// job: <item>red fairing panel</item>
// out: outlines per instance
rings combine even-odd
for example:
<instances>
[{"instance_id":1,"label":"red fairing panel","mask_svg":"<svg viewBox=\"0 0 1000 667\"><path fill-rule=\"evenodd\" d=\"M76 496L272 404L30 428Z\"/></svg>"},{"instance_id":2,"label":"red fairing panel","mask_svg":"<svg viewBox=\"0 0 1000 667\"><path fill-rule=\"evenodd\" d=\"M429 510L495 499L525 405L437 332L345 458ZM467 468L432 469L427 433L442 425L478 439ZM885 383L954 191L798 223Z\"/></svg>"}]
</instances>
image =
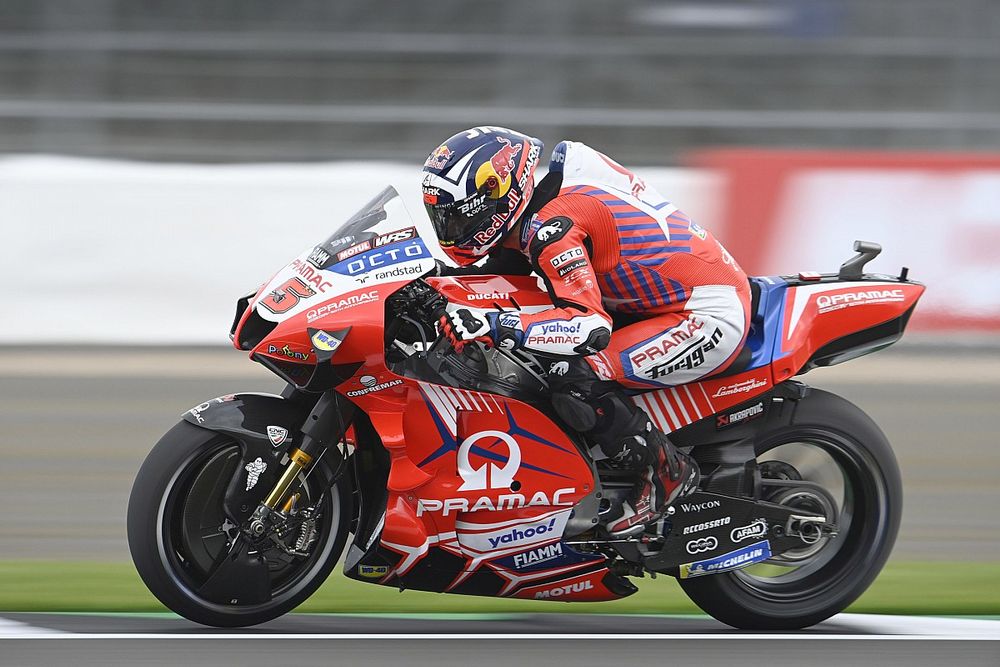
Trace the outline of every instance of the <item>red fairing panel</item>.
<instances>
[{"instance_id":1,"label":"red fairing panel","mask_svg":"<svg viewBox=\"0 0 1000 667\"><path fill-rule=\"evenodd\" d=\"M632 400L647 413L653 422L666 433L677 430L708 416L718 413L773 388L771 368L767 366L737 374L644 393L633 396Z\"/></svg>"},{"instance_id":2,"label":"red fairing panel","mask_svg":"<svg viewBox=\"0 0 1000 667\"><path fill-rule=\"evenodd\" d=\"M787 289L780 341L776 343L775 360L773 364L774 382L781 382L791 377L800 370L814 353L825 345L844 336L885 323L900 317L913 307L924 291L923 285L913 283L858 281L794 286Z\"/></svg>"},{"instance_id":3,"label":"red fairing panel","mask_svg":"<svg viewBox=\"0 0 1000 667\"><path fill-rule=\"evenodd\" d=\"M453 303L480 308L493 308L495 303L506 309L515 308L514 303L509 299L513 295L518 305L528 309L543 307L552 308L551 298L539 287L538 279L533 276L506 276L482 275L476 276L437 278L427 278L426 282L440 292Z\"/></svg>"},{"instance_id":4,"label":"red fairing panel","mask_svg":"<svg viewBox=\"0 0 1000 667\"><path fill-rule=\"evenodd\" d=\"M607 568L597 571L568 577L554 582L522 587L513 597L540 600L556 600L569 602L584 601L605 601L620 598L604 585L603 579L607 572Z\"/></svg>"},{"instance_id":5,"label":"red fairing panel","mask_svg":"<svg viewBox=\"0 0 1000 667\"><path fill-rule=\"evenodd\" d=\"M570 573L608 571L592 560L565 564L549 569L518 571L508 562L527 553L541 553L560 540L574 505L595 488L591 468L573 443L555 424L531 406L503 397L422 382L410 385L405 412L399 413L400 438L386 437L388 413L376 424L391 455L388 510L380 543L403 556L388 578L404 577L435 547L466 560L446 590L453 590L481 568L487 568L507 582L498 595L513 595L528 583ZM622 595L588 585L584 599L616 599Z\"/></svg>"}]
</instances>

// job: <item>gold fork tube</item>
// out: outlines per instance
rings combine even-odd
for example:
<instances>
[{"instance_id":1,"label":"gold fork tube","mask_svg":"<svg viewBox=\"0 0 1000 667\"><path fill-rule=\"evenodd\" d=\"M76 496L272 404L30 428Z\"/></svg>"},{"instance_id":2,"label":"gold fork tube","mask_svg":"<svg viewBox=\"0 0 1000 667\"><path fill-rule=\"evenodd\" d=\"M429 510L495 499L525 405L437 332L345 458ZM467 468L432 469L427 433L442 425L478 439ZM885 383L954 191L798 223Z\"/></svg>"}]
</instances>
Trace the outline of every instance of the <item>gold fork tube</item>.
<instances>
[{"instance_id":1,"label":"gold fork tube","mask_svg":"<svg viewBox=\"0 0 1000 667\"><path fill-rule=\"evenodd\" d=\"M278 482L264 501L264 504L271 510L275 509L281 501L299 473L307 467L312 462L312 456L298 449L294 449L290 455L290 462Z\"/></svg>"}]
</instances>

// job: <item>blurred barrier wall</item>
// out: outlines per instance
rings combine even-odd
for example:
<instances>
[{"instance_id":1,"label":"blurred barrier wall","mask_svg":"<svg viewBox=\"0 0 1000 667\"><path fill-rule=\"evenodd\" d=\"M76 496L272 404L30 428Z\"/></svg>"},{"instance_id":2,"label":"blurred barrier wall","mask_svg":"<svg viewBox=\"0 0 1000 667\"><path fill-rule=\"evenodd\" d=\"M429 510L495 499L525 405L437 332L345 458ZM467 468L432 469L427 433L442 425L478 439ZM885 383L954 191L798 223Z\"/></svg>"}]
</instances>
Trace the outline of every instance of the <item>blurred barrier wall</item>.
<instances>
[{"instance_id":1,"label":"blurred barrier wall","mask_svg":"<svg viewBox=\"0 0 1000 667\"><path fill-rule=\"evenodd\" d=\"M170 165L43 157L0 159L0 215L4 241L0 250L0 276L13 299L0 328L0 343L225 343L236 298L258 286L299 251L322 239L386 184L394 184L420 226L426 225L419 196L419 166L373 162L284 165ZM850 256L854 239L877 241L885 251L867 270L896 275L904 265L929 288L912 321L914 326L941 331L1000 328L1000 156L798 152L718 151L699 156L700 169L638 169L652 185L717 234L750 274L788 274L803 270L834 271Z\"/></svg>"},{"instance_id":2,"label":"blurred barrier wall","mask_svg":"<svg viewBox=\"0 0 1000 667\"><path fill-rule=\"evenodd\" d=\"M750 274L789 274L804 270L832 272L852 254L852 243L857 239L881 243L884 252L867 267L869 272L897 275L903 265L910 268L910 278L927 284L928 288L913 317L912 327L939 330L1000 330L1000 154L907 153L804 151L722 150L702 153L694 162L720 176L720 219L726 223L716 229L728 248Z\"/></svg>"},{"instance_id":3,"label":"blurred barrier wall","mask_svg":"<svg viewBox=\"0 0 1000 667\"><path fill-rule=\"evenodd\" d=\"M431 235L421 204L419 166L395 163L353 162L314 164L205 166L137 163L46 157L0 158L0 278L13 304L0 317L0 343L226 344L237 298L260 285L298 253L323 239L387 184L395 185L418 224ZM686 208L703 220L712 217L711 174L683 169L646 169L641 172L653 186L686 203Z\"/></svg>"}]
</instances>

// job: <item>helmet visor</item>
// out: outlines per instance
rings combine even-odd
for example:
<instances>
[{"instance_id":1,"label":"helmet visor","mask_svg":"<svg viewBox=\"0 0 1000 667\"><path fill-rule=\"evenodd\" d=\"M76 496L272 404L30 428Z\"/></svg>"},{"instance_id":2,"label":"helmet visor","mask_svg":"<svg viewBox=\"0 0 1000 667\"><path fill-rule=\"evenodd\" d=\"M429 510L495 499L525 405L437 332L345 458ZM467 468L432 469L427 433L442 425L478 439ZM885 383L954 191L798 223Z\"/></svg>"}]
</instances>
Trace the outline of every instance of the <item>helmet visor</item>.
<instances>
[{"instance_id":1,"label":"helmet visor","mask_svg":"<svg viewBox=\"0 0 1000 667\"><path fill-rule=\"evenodd\" d=\"M454 245L463 246L479 231L487 229L492 223L493 216L497 214L506 215L508 210L506 197L498 199L491 199L484 188L457 202L441 204L424 204L440 243L447 246Z\"/></svg>"}]
</instances>

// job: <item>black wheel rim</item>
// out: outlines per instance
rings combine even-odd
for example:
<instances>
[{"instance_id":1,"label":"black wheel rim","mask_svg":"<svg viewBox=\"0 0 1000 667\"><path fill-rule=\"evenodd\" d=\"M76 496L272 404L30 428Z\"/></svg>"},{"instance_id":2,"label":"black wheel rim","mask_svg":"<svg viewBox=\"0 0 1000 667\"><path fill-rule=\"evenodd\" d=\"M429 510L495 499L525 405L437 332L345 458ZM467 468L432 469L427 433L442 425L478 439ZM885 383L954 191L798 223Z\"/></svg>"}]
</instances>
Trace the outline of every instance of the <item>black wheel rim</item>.
<instances>
[{"instance_id":1,"label":"black wheel rim","mask_svg":"<svg viewBox=\"0 0 1000 667\"><path fill-rule=\"evenodd\" d=\"M158 545L161 559L169 576L183 593L203 607L225 614L242 613L250 614L274 608L294 598L310 581L329 556L334 546L341 516L340 497L332 488L325 494L321 508L322 514L316 525L318 536L309 557L298 559L271 579L271 599L264 603L252 605L223 605L202 598L197 591L207 578L205 563L214 561L219 549L226 546L226 537L200 531L194 541L188 529L192 513L199 514L199 528L214 528L213 521L223 518L222 499L226 487L241 458L238 444L231 440L220 438L212 442L181 465L169 483L162 497L158 514ZM305 479L301 489L308 504L321 492L319 481L311 477Z\"/></svg>"},{"instance_id":2,"label":"black wheel rim","mask_svg":"<svg viewBox=\"0 0 1000 667\"><path fill-rule=\"evenodd\" d=\"M837 502L839 534L825 543L822 549L791 566L776 559L725 575L742 590L761 601L778 603L820 597L843 587L846 582L856 580L859 572L870 568L872 562L884 557L882 546L889 537L889 514L887 486L875 462L864 446L847 436L829 430L809 429L780 434L757 446L758 462L773 460L790 446L817 453L815 460L834 465L842 483L842 489L834 489L832 494ZM815 470L796 468L807 481L816 476ZM837 478L827 469L827 480ZM781 461L794 467L794 461Z\"/></svg>"}]
</instances>

